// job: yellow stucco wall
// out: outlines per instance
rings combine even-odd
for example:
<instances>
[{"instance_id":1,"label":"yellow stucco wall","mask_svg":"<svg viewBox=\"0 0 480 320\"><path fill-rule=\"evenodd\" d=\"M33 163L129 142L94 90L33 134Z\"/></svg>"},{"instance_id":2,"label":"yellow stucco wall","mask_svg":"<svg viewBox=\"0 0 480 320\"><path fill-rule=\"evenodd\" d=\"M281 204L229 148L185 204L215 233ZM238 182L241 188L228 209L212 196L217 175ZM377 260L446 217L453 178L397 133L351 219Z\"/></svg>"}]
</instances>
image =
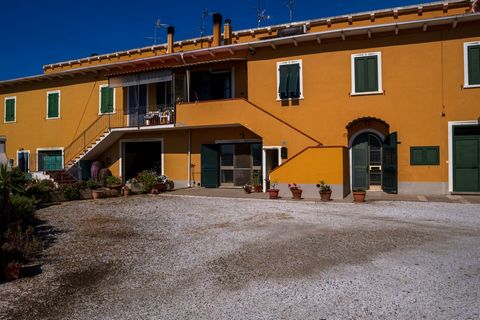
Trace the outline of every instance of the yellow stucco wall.
<instances>
[{"instance_id":1,"label":"yellow stucco wall","mask_svg":"<svg viewBox=\"0 0 480 320\"><path fill-rule=\"evenodd\" d=\"M313 184L317 184L324 180L328 184L344 185L344 166L346 154L343 147L312 147L306 149L295 157L292 158L276 169L270 175L270 180L280 183Z\"/></svg>"}]
</instances>

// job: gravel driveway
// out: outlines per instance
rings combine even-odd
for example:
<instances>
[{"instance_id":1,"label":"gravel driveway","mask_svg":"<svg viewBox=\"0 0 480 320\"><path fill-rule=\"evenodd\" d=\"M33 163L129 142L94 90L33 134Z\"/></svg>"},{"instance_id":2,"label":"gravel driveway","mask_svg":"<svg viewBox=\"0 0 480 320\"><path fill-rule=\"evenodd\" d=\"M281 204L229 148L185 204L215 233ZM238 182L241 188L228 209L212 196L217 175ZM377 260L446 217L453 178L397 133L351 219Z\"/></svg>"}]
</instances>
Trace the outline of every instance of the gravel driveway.
<instances>
[{"instance_id":1,"label":"gravel driveway","mask_svg":"<svg viewBox=\"0 0 480 320\"><path fill-rule=\"evenodd\" d=\"M54 242L45 252L41 275L0 285L0 319L423 319L480 319L480 205L466 204L391 202L377 202L369 204L325 203L147 195L131 197L66 203L40 210L38 215L54 228Z\"/></svg>"}]
</instances>

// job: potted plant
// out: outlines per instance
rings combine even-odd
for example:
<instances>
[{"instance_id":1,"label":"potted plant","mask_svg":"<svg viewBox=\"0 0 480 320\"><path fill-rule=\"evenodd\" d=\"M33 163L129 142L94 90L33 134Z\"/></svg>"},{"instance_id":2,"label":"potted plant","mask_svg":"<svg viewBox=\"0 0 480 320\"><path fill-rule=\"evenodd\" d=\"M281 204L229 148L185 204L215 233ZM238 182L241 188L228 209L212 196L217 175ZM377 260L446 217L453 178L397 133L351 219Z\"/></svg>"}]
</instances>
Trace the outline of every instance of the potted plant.
<instances>
[{"instance_id":1,"label":"potted plant","mask_svg":"<svg viewBox=\"0 0 480 320\"><path fill-rule=\"evenodd\" d=\"M245 184L243 187L243 191L244 189L245 193L250 194L252 191L252 186L250 184Z\"/></svg>"},{"instance_id":2,"label":"potted plant","mask_svg":"<svg viewBox=\"0 0 480 320\"><path fill-rule=\"evenodd\" d=\"M258 192L263 192L263 187L260 183L260 179L259 175L254 175L252 181L253 187L255 192L260 193Z\"/></svg>"},{"instance_id":3,"label":"potted plant","mask_svg":"<svg viewBox=\"0 0 480 320\"><path fill-rule=\"evenodd\" d=\"M267 181L267 185L268 183L270 186L268 190L267 190L269 194L269 199L278 199L278 195L280 190L276 188L277 182L275 181Z\"/></svg>"},{"instance_id":4,"label":"potted plant","mask_svg":"<svg viewBox=\"0 0 480 320\"><path fill-rule=\"evenodd\" d=\"M353 192L354 202L357 203L365 202L366 191L363 189L354 189Z\"/></svg>"},{"instance_id":5,"label":"potted plant","mask_svg":"<svg viewBox=\"0 0 480 320\"><path fill-rule=\"evenodd\" d=\"M303 191L301 188L301 187L294 183L290 184L288 184L288 188L289 188L292 194L294 200L300 200Z\"/></svg>"},{"instance_id":6,"label":"potted plant","mask_svg":"<svg viewBox=\"0 0 480 320\"><path fill-rule=\"evenodd\" d=\"M103 197L104 193L102 190L96 189L94 190L92 190L92 198L95 200L99 199Z\"/></svg>"},{"instance_id":7,"label":"potted plant","mask_svg":"<svg viewBox=\"0 0 480 320\"><path fill-rule=\"evenodd\" d=\"M331 200L331 196L332 192L330 185L326 184L325 181L322 180L317 186L319 188L319 192L321 199L321 201L327 202Z\"/></svg>"},{"instance_id":8,"label":"potted plant","mask_svg":"<svg viewBox=\"0 0 480 320\"><path fill-rule=\"evenodd\" d=\"M122 186L122 181L119 177L113 176L107 176L106 179L106 183L108 188L118 190L120 190Z\"/></svg>"},{"instance_id":9,"label":"potted plant","mask_svg":"<svg viewBox=\"0 0 480 320\"><path fill-rule=\"evenodd\" d=\"M125 196L130 196L131 194L131 190L128 186L124 186L122 189L122 193L123 191L122 195Z\"/></svg>"},{"instance_id":10,"label":"potted plant","mask_svg":"<svg viewBox=\"0 0 480 320\"><path fill-rule=\"evenodd\" d=\"M129 188L132 194L133 193L141 193L144 189L143 183L141 183L137 177L133 177L135 178L128 179L125 184L125 186Z\"/></svg>"}]
</instances>

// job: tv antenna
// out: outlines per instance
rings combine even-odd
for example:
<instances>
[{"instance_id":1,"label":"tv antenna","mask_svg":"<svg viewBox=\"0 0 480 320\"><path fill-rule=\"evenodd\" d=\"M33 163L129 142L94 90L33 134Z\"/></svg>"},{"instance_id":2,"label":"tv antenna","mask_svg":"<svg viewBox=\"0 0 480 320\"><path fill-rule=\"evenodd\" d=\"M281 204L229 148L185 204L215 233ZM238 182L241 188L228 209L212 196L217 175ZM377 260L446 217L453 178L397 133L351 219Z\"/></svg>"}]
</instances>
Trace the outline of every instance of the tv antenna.
<instances>
[{"instance_id":1,"label":"tv antenna","mask_svg":"<svg viewBox=\"0 0 480 320\"><path fill-rule=\"evenodd\" d=\"M257 8L257 26L260 27L263 21L269 20L273 17L269 15L266 15L266 9L262 7L261 0L258 0Z\"/></svg>"},{"instance_id":2,"label":"tv antenna","mask_svg":"<svg viewBox=\"0 0 480 320\"><path fill-rule=\"evenodd\" d=\"M292 22L293 20L293 14L294 4L294 0L288 0L286 6L287 4L287 6L289 10L289 21Z\"/></svg>"},{"instance_id":3,"label":"tv antenna","mask_svg":"<svg viewBox=\"0 0 480 320\"><path fill-rule=\"evenodd\" d=\"M155 46L157 44L157 40L160 40L161 38L161 37L156 35L159 33L157 33L159 29L163 28L167 28L168 26L168 24L163 24L160 19L158 19L155 21L154 28L154 37L145 37L148 39L153 40Z\"/></svg>"},{"instance_id":4,"label":"tv antenna","mask_svg":"<svg viewBox=\"0 0 480 320\"><path fill-rule=\"evenodd\" d=\"M207 17L212 15L212 13L207 10L209 9L205 8L202 12L201 19L201 24L199 28L200 33L200 37L203 37L205 33L205 22Z\"/></svg>"}]
</instances>

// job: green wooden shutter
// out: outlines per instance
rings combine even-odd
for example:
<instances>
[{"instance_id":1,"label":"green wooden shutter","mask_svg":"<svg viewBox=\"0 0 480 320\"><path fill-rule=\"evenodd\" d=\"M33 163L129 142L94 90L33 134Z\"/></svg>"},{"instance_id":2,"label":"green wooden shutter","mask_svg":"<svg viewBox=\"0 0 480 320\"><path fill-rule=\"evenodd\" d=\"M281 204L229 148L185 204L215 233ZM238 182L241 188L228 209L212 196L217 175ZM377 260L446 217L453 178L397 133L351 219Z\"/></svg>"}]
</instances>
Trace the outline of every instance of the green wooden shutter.
<instances>
[{"instance_id":1,"label":"green wooden shutter","mask_svg":"<svg viewBox=\"0 0 480 320\"><path fill-rule=\"evenodd\" d=\"M397 132L394 132L388 135L383 144L382 153L382 171L383 169L382 178L382 190L387 193L398 193L398 154L397 145L398 143Z\"/></svg>"},{"instance_id":2,"label":"green wooden shutter","mask_svg":"<svg viewBox=\"0 0 480 320\"><path fill-rule=\"evenodd\" d=\"M299 98L300 96L300 65L298 64L293 64L288 67L290 67L289 78L289 88L288 90L290 99L291 98Z\"/></svg>"},{"instance_id":3,"label":"green wooden shutter","mask_svg":"<svg viewBox=\"0 0 480 320\"><path fill-rule=\"evenodd\" d=\"M379 90L378 67L378 56L369 56L367 57L358 57L354 58L355 86L355 93L370 92L375 92Z\"/></svg>"},{"instance_id":4,"label":"green wooden shutter","mask_svg":"<svg viewBox=\"0 0 480 320\"><path fill-rule=\"evenodd\" d=\"M368 136L364 134L356 138L352 147L352 186L353 190L360 189L367 190L369 185L368 176Z\"/></svg>"},{"instance_id":5,"label":"green wooden shutter","mask_svg":"<svg viewBox=\"0 0 480 320\"><path fill-rule=\"evenodd\" d=\"M201 183L202 187L209 188L215 188L219 186L220 177L219 176L220 167L219 156L219 145L212 144L214 145L201 145Z\"/></svg>"},{"instance_id":6,"label":"green wooden shutter","mask_svg":"<svg viewBox=\"0 0 480 320\"><path fill-rule=\"evenodd\" d=\"M367 90L369 92L373 92L378 91L379 86L378 83L378 57L376 56L371 56L366 58L367 80L366 78Z\"/></svg>"},{"instance_id":7,"label":"green wooden shutter","mask_svg":"<svg viewBox=\"0 0 480 320\"><path fill-rule=\"evenodd\" d=\"M476 45L474 46L469 46L468 49L468 75L469 85L480 85L480 45Z\"/></svg>"},{"instance_id":8,"label":"green wooden shutter","mask_svg":"<svg viewBox=\"0 0 480 320\"><path fill-rule=\"evenodd\" d=\"M101 107L100 111L102 114L105 113L112 113L114 110L113 106L114 96L113 94L114 90L113 88L103 87L101 89Z\"/></svg>"},{"instance_id":9,"label":"green wooden shutter","mask_svg":"<svg viewBox=\"0 0 480 320\"><path fill-rule=\"evenodd\" d=\"M59 115L59 94L57 93L51 93L49 94L48 95L48 118L57 118Z\"/></svg>"},{"instance_id":10,"label":"green wooden shutter","mask_svg":"<svg viewBox=\"0 0 480 320\"><path fill-rule=\"evenodd\" d=\"M15 121L15 99L7 99L5 103L6 104L5 111L5 120L6 122L10 122Z\"/></svg>"},{"instance_id":11,"label":"green wooden shutter","mask_svg":"<svg viewBox=\"0 0 480 320\"><path fill-rule=\"evenodd\" d=\"M113 88L107 88L108 96L108 102L107 106L108 110L107 112L112 113L114 111L113 108L113 104L114 98L113 94L114 90Z\"/></svg>"},{"instance_id":12,"label":"green wooden shutter","mask_svg":"<svg viewBox=\"0 0 480 320\"><path fill-rule=\"evenodd\" d=\"M439 146L429 146L423 147L410 147L410 165L439 165Z\"/></svg>"},{"instance_id":13,"label":"green wooden shutter","mask_svg":"<svg viewBox=\"0 0 480 320\"><path fill-rule=\"evenodd\" d=\"M289 70L288 65L281 65L279 68L279 76L280 78L278 91L280 99L283 99L288 98L288 86Z\"/></svg>"}]
</instances>

